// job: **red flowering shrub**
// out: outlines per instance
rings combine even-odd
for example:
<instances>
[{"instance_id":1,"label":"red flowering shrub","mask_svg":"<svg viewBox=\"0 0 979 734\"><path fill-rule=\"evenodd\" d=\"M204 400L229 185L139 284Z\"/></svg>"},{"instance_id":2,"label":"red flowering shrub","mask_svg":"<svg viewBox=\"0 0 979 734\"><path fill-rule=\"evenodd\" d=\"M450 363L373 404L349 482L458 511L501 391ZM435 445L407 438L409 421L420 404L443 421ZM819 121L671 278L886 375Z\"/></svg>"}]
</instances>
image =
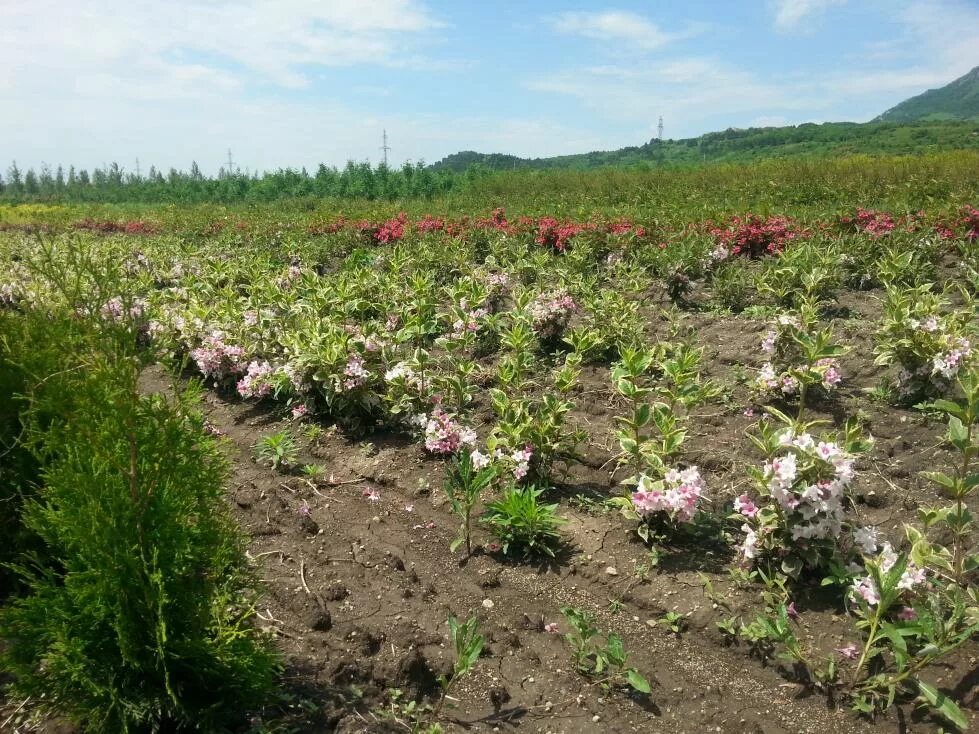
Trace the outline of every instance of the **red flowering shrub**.
<instances>
[{"instance_id":1,"label":"red flowering shrub","mask_svg":"<svg viewBox=\"0 0 979 734\"><path fill-rule=\"evenodd\" d=\"M77 230L96 232L103 234L110 234L119 233L145 235L158 233L159 229L155 224L142 220L133 220L118 222L107 220L98 220L86 218L75 222L74 227Z\"/></svg>"},{"instance_id":2,"label":"red flowering shrub","mask_svg":"<svg viewBox=\"0 0 979 734\"><path fill-rule=\"evenodd\" d=\"M443 231L445 228L445 223L443 219L426 214L415 225L418 232L422 234L433 232Z\"/></svg>"},{"instance_id":3,"label":"red flowering shrub","mask_svg":"<svg viewBox=\"0 0 979 734\"><path fill-rule=\"evenodd\" d=\"M965 237L972 242L979 240L979 209L971 206L965 206L962 211L963 216L961 222L965 230Z\"/></svg>"},{"instance_id":4,"label":"red flowering shrub","mask_svg":"<svg viewBox=\"0 0 979 734\"><path fill-rule=\"evenodd\" d=\"M845 230L868 234L875 237L879 237L888 234L896 228L896 222L893 216L889 213L870 209L858 208L854 216L843 216L839 218L839 224Z\"/></svg>"},{"instance_id":5,"label":"red flowering shrub","mask_svg":"<svg viewBox=\"0 0 979 734\"><path fill-rule=\"evenodd\" d=\"M781 252L789 241L797 237L800 233L788 218L780 216L770 216L764 219L756 215L750 215L744 218L735 216L731 218L726 227L711 227L709 231L714 237L717 245L726 249L729 255L741 255L752 258L756 258Z\"/></svg>"},{"instance_id":6,"label":"red flowering shrub","mask_svg":"<svg viewBox=\"0 0 979 734\"><path fill-rule=\"evenodd\" d=\"M541 217L537 223L537 232L535 240L537 244L552 248L560 252L564 252L569 244L570 239L585 229L584 226L572 222L562 223L551 217Z\"/></svg>"},{"instance_id":7,"label":"red flowering shrub","mask_svg":"<svg viewBox=\"0 0 979 734\"><path fill-rule=\"evenodd\" d=\"M378 230L375 236L376 243L385 244L395 242L402 239L408 226L407 214L401 211L395 218L385 221Z\"/></svg>"},{"instance_id":8,"label":"red flowering shrub","mask_svg":"<svg viewBox=\"0 0 979 734\"><path fill-rule=\"evenodd\" d=\"M310 224L307 228L307 232L311 235L321 235L334 234L344 229L348 223L345 217L341 216L332 222L315 222Z\"/></svg>"}]
</instances>

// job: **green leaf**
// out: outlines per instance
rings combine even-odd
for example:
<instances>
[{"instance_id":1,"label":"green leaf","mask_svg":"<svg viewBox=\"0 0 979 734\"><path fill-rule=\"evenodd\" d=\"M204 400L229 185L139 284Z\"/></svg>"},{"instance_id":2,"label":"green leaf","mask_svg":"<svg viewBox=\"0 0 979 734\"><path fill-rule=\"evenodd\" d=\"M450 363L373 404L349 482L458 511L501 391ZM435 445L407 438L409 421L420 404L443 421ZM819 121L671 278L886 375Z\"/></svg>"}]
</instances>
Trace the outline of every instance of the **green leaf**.
<instances>
[{"instance_id":1,"label":"green leaf","mask_svg":"<svg viewBox=\"0 0 979 734\"><path fill-rule=\"evenodd\" d=\"M450 546L450 552L455 552L458 548L464 541L464 538L460 536L453 540Z\"/></svg>"},{"instance_id":2,"label":"green leaf","mask_svg":"<svg viewBox=\"0 0 979 734\"><path fill-rule=\"evenodd\" d=\"M953 489L955 486L955 480L942 472L934 471L924 471L919 474L926 479L949 489Z\"/></svg>"},{"instance_id":3,"label":"green leaf","mask_svg":"<svg viewBox=\"0 0 979 734\"><path fill-rule=\"evenodd\" d=\"M647 679L633 669L629 669L626 673L627 680L630 686L639 692L647 694L652 690Z\"/></svg>"},{"instance_id":4,"label":"green leaf","mask_svg":"<svg viewBox=\"0 0 979 734\"><path fill-rule=\"evenodd\" d=\"M966 730L969 723L956 703L935 688L927 684L920 680L917 681L920 693L927 703L941 715L961 730Z\"/></svg>"}]
</instances>

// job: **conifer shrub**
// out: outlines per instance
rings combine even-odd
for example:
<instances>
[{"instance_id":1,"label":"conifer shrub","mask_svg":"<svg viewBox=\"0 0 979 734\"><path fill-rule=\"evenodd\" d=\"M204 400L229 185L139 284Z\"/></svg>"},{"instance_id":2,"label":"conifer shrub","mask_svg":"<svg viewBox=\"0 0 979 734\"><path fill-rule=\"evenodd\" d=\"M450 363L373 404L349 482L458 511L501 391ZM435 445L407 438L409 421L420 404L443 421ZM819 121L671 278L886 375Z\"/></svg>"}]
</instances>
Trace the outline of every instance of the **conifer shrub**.
<instances>
[{"instance_id":1,"label":"conifer shrub","mask_svg":"<svg viewBox=\"0 0 979 734\"><path fill-rule=\"evenodd\" d=\"M18 400L18 449L36 468L31 491L21 495L20 531L34 538L36 550L22 548L12 567L23 586L0 613L0 668L13 673L13 692L74 721L89 732L220 730L264 702L278 665L268 643L251 625L254 582L246 564L243 541L222 498L229 465L216 442L205 430L198 386L174 391L173 395L143 394L138 386L144 360L137 350L137 325L130 319L107 320L69 300L64 311L24 315L19 339L9 339L0 367L0 380L20 381L24 397ZM29 352L60 347L61 363L44 378L44 361ZM46 322L35 345L25 340L31 317Z\"/></svg>"}]
</instances>

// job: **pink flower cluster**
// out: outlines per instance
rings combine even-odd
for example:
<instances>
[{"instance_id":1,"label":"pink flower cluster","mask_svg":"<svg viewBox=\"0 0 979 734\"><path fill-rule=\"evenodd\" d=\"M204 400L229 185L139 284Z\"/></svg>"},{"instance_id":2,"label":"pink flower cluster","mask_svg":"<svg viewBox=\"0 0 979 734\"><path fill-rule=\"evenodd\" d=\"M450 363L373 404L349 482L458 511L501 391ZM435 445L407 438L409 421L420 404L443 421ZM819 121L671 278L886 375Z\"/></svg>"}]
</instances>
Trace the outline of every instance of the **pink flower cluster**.
<instances>
[{"instance_id":1,"label":"pink flower cluster","mask_svg":"<svg viewBox=\"0 0 979 734\"><path fill-rule=\"evenodd\" d=\"M971 206L965 206L962 211L962 217L961 224L964 228L965 232L965 237L972 242L979 240L979 209Z\"/></svg>"},{"instance_id":2,"label":"pink flower cluster","mask_svg":"<svg viewBox=\"0 0 979 734\"><path fill-rule=\"evenodd\" d=\"M750 215L744 218L733 216L725 227L713 227L708 230L714 236L716 245L725 247L730 255L740 255L752 258L775 254L782 251L789 241L799 236L799 232L788 218L779 216L770 216L764 219L756 215Z\"/></svg>"},{"instance_id":3,"label":"pink flower cluster","mask_svg":"<svg viewBox=\"0 0 979 734\"><path fill-rule=\"evenodd\" d=\"M425 448L430 452L437 454L449 454L454 453L464 446L473 445L476 441L476 433L471 429L463 426L457 422L447 413L440 408L436 407L428 418L425 424Z\"/></svg>"},{"instance_id":4,"label":"pink flower cluster","mask_svg":"<svg viewBox=\"0 0 979 734\"><path fill-rule=\"evenodd\" d=\"M572 237L578 234L585 228L580 225L572 222L562 223L552 217L541 217L537 223L536 243L543 246L550 247L560 252L565 252Z\"/></svg>"},{"instance_id":5,"label":"pink flower cluster","mask_svg":"<svg viewBox=\"0 0 979 734\"><path fill-rule=\"evenodd\" d=\"M141 318L145 312L146 306L146 300L138 298L134 300L127 310L122 298L117 296L112 298L100 307L100 313L103 318L116 322L120 322L127 318L135 320Z\"/></svg>"},{"instance_id":6,"label":"pink flower cluster","mask_svg":"<svg viewBox=\"0 0 979 734\"><path fill-rule=\"evenodd\" d=\"M343 372L344 378L341 384L344 391L352 391L365 385L371 375L364 366L364 358L359 354L353 353L348 356L348 361Z\"/></svg>"},{"instance_id":7,"label":"pink flower cluster","mask_svg":"<svg viewBox=\"0 0 979 734\"><path fill-rule=\"evenodd\" d=\"M637 489L632 495L633 506L643 519L657 512L666 512L672 520L687 523L692 522L697 513L699 503L704 497L705 483L699 472L698 468L694 466L681 471L673 469L667 472L663 480L653 480L644 475L640 477Z\"/></svg>"},{"instance_id":8,"label":"pink flower cluster","mask_svg":"<svg viewBox=\"0 0 979 734\"><path fill-rule=\"evenodd\" d=\"M533 302L530 307L533 328L540 338L544 339L554 337L560 334L568 324L572 316L579 308L570 295L565 292L561 292L540 294Z\"/></svg>"},{"instance_id":9,"label":"pink flower cluster","mask_svg":"<svg viewBox=\"0 0 979 734\"><path fill-rule=\"evenodd\" d=\"M190 354L201 373L210 378L221 379L234 375L241 374L244 351L241 347L228 344L224 341L224 333L219 331L214 331L203 339L202 345L192 350Z\"/></svg>"},{"instance_id":10,"label":"pink flower cluster","mask_svg":"<svg viewBox=\"0 0 979 734\"><path fill-rule=\"evenodd\" d=\"M456 320L453 324L453 331L451 335L454 338L460 338L468 333L474 333L478 331L480 327L479 320L487 316L489 312L486 308L479 308L468 310L468 300L463 298L459 306L463 313L463 317Z\"/></svg>"},{"instance_id":11,"label":"pink flower cluster","mask_svg":"<svg viewBox=\"0 0 979 734\"><path fill-rule=\"evenodd\" d=\"M893 216L889 213L870 209L858 208L854 216L841 216L839 222L844 228L871 235L875 237L880 237L890 233L896 228L896 222Z\"/></svg>"},{"instance_id":12,"label":"pink flower cluster","mask_svg":"<svg viewBox=\"0 0 979 734\"><path fill-rule=\"evenodd\" d=\"M958 372L963 363L967 362L972 355L971 345L968 339L961 337L955 337L951 339L953 346L948 352L940 354L934 357L932 365L932 375L941 375L945 380L951 380Z\"/></svg>"},{"instance_id":13,"label":"pink flower cluster","mask_svg":"<svg viewBox=\"0 0 979 734\"><path fill-rule=\"evenodd\" d=\"M851 587L851 592L854 597L862 599L870 606L875 606L880 603L880 592L871 576L868 575L855 580ZM925 569L918 567L909 560L897 584L897 588L904 591L909 591L926 582L927 578ZM898 560L898 556L889 543L884 543L877 561L881 572L885 574L889 572ZM907 610L901 610L907 619L908 615Z\"/></svg>"},{"instance_id":14,"label":"pink flower cluster","mask_svg":"<svg viewBox=\"0 0 979 734\"><path fill-rule=\"evenodd\" d=\"M237 391L243 398L261 398L266 396L273 390L269 379L275 371L267 361L253 361L248 364L245 376L237 384Z\"/></svg>"},{"instance_id":15,"label":"pink flower cluster","mask_svg":"<svg viewBox=\"0 0 979 734\"><path fill-rule=\"evenodd\" d=\"M781 509L791 541L796 542L817 539L836 538L842 530L846 490L854 478L853 458L834 442L817 441L808 433L796 434L790 429L785 429L777 436L782 452L764 465L761 475L768 495L772 497ZM767 530L757 530L747 524L742 528L747 533L741 552L746 559L756 558L761 535ZM750 520L758 516L759 506L746 494L735 500L735 510Z\"/></svg>"}]
</instances>

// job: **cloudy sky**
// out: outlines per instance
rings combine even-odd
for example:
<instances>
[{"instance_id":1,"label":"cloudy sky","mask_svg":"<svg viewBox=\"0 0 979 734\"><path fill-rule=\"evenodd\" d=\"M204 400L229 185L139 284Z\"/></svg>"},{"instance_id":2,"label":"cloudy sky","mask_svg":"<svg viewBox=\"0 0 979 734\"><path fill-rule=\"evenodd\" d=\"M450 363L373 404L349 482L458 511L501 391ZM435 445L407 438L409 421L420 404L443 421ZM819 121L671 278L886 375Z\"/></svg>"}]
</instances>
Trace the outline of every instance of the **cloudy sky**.
<instances>
[{"instance_id":1,"label":"cloudy sky","mask_svg":"<svg viewBox=\"0 0 979 734\"><path fill-rule=\"evenodd\" d=\"M664 117L666 137L679 138L726 128L842 120L866 121L906 97L942 85L979 64L979 0L812 0L592 2L492 0L0 0L0 170L15 159L22 168L48 163L90 168L114 161L131 171L135 165L186 168L195 159L205 173L215 173L231 148L237 163L252 170L379 160L382 128L388 131L392 162L434 160L461 149L543 156L636 145L654 136L659 115Z\"/></svg>"}]
</instances>

